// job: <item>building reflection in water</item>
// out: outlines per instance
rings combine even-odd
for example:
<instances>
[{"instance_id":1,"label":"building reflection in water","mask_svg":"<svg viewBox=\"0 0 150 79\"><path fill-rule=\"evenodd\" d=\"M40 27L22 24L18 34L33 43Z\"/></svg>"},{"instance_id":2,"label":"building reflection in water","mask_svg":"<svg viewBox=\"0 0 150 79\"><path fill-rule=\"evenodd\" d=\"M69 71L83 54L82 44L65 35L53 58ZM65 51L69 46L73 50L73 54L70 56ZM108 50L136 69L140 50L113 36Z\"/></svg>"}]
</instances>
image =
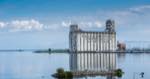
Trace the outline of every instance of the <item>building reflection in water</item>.
<instances>
[{"instance_id":1,"label":"building reflection in water","mask_svg":"<svg viewBox=\"0 0 150 79\"><path fill-rule=\"evenodd\" d=\"M116 69L116 53L71 53L70 56L70 70L73 71L102 71L107 72L112 71ZM115 79L113 78L109 76L108 75L107 79Z\"/></svg>"}]
</instances>

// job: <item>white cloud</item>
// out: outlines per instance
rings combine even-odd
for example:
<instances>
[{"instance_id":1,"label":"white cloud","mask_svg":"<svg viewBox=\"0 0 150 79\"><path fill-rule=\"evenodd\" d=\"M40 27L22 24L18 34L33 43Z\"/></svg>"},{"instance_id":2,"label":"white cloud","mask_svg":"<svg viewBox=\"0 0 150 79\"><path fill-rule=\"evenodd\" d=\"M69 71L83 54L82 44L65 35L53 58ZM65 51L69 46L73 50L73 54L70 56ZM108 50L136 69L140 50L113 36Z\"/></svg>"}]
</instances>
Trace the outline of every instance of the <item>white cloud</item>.
<instances>
[{"instance_id":1,"label":"white cloud","mask_svg":"<svg viewBox=\"0 0 150 79\"><path fill-rule=\"evenodd\" d=\"M2 22L0 22L0 28L4 28L7 24L8 23Z\"/></svg>"},{"instance_id":2,"label":"white cloud","mask_svg":"<svg viewBox=\"0 0 150 79\"><path fill-rule=\"evenodd\" d=\"M13 28L11 29L19 31L22 30L26 31L31 30L41 30L42 29L44 25L38 21L33 19L29 20L20 20L10 21L12 22L8 24Z\"/></svg>"},{"instance_id":3,"label":"white cloud","mask_svg":"<svg viewBox=\"0 0 150 79\"><path fill-rule=\"evenodd\" d=\"M99 21L81 21L72 23L71 21L62 21L60 26L64 27L68 27L72 24L78 24L80 28L81 27L86 28L90 28L95 27L100 28L104 25Z\"/></svg>"},{"instance_id":4,"label":"white cloud","mask_svg":"<svg viewBox=\"0 0 150 79\"><path fill-rule=\"evenodd\" d=\"M19 31L26 31L35 30L39 30L46 29L44 30L56 29L60 29L65 27L65 28L70 26L70 24L77 24L80 26L78 27L90 29L93 28L100 28L105 27L105 22L107 19L111 19L115 20L115 25L116 23L117 28L115 29L121 28L123 27L117 27L119 26L126 26L122 29L128 28L131 28L131 30L134 26L134 28L140 26L143 28L145 26L149 27L148 26L150 25L149 21L150 15L150 5L144 5L142 6L130 7L125 9L119 10L112 10L114 11L108 10L101 10L89 13L91 14L89 15L78 15L70 16L54 21L53 20L48 22L47 24L44 24L39 21L34 19L20 20L14 20L7 22L0 22L0 28L7 28L8 30ZM144 14L139 14L139 13L143 13Z\"/></svg>"},{"instance_id":5,"label":"white cloud","mask_svg":"<svg viewBox=\"0 0 150 79\"><path fill-rule=\"evenodd\" d=\"M88 28L92 26L94 24L91 22L82 22L78 23L79 27L81 27Z\"/></svg>"},{"instance_id":6,"label":"white cloud","mask_svg":"<svg viewBox=\"0 0 150 79\"><path fill-rule=\"evenodd\" d=\"M1 30L5 29L5 31L14 31L12 32L17 31L25 31L38 30L42 30L43 29L45 25L41 23L37 20L33 19L28 19L30 20L14 20L6 22L2 22L1 20L0 24L0 28Z\"/></svg>"},{"instance_id":7,"label":"white cloud","mask_svg":"<svg viewBox=\"0 0 150 79\"><path fill-rule=\"evenodd\" d=\"M62 21L61 24L61 26L67 27L71 25L72 24L71 21L65 22L67 21Z\"/></svg>"},{"instance_id":8,"label":"white cloud","mask_svg":"<svg viewBox=\"0 0 150 79\"><path fill-rule=\"evenodd\" d=\"M95 21L95 25L100 28L104 26L103 25L100 21Z\"/></svg>"},{"instance_id":9,"label":"white cloud","mask_svg":"<svg viewBox=\"0 0 150 79\"><path fill-rule=\"evenodd\" d=\"M142 6L141 6L129 8L129 10L138 12L142 12L144 10L150 9L150 5L144 5Z\"/></svg>"},{"instance_id":10,"label":"white cloud","mask_svg":"<svg viewBox=\"0 0 150 79\"><path fill-rule=\"evenodd\" d=\"M99 28L103 27L102 23L99 21L91 21L87 22L81 22L79 23L80 27L90 28L94 27Z\"/></svg>"}]
</instances>

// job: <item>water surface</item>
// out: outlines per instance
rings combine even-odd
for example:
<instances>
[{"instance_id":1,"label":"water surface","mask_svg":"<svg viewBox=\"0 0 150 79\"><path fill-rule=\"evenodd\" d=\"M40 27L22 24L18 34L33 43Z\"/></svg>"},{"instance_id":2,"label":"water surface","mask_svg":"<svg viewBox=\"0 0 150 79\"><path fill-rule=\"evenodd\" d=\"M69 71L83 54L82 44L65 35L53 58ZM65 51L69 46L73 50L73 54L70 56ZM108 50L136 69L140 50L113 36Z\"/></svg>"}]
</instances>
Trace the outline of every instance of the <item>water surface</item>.
<instances>
[{"instance_id":1,"label":"water surface","mask_svg":"<svg viewBox=\"0 0 150 79\"><path fill-rule=\"evenodd\" d=\"M43 53L37 54L39 53L25 52L0 52L0 79L55 79L50 75L56 72L56 69L61 67L65 69L66 70L70 70L70 65L69 54L65 53L52 53L54 54ZM125 73L121 79L133 79L133 76L135 76L135 79L149 79L150 77L150 54L146 53L141 53L143 54L116 54L116 68L121 68ZM85 77L88 79L112 79L108 77L95 76L97 77ZM144 78L141 78L139 74L142 73L140 72L144 72L145 73ZM86 79L84 78L78 78L81 79ZM118 79L117 77L116 79Z\"/></svg>"}]
</instances>

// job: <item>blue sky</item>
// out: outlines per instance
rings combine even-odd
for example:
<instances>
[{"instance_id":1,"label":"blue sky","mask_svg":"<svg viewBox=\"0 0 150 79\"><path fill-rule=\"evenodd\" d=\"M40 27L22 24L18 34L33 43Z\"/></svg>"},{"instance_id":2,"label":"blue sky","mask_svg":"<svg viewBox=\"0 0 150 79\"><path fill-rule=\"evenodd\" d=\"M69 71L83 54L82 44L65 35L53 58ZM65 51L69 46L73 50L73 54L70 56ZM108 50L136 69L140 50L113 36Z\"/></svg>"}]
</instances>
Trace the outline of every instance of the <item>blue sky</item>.
<instances>
[{"instance_id":1,"label":"blue sky","mask_svg":"<svg viewBox=\"0 0 150 79\"><path fill-rule=\"evenodd\" d=\"M122 41L131 40L141 41L141 40L145 41L149 41L150 39L149 35L150 33L150 1L148 0L0 0L0 45L0 49L9 49L24 48L28 49L32 48L36 49L53 48L68 48L68 41L69 25L72 23L77 23L82 29L89 30L101 31L105 29L105 21L108 19L114 19L116 23L117 39Z\"/></svg>"}]
</instances>

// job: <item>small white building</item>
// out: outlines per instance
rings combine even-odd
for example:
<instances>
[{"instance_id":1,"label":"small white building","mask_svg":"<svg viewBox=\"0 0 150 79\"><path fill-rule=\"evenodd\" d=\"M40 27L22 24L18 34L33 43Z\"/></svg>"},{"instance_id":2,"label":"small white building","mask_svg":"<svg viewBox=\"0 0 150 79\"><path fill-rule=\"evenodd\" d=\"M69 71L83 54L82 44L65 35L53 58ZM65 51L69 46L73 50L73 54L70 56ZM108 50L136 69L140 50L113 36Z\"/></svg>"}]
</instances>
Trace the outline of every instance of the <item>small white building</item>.
<instances>
[{"instance_id":1,"label":"small white building","mask_svg":"<svg viewBox=\"0 0 150 79\"><path fill-rule=\"evenodd\" d=\"M69 48L70 52L112 52L116 50L116 37L115 26L115 22L112 20L107 20L106 23L106 28L105 30L101 32L89 31L82 31L84 30L79 29L78 25L70 25L69 41Z\"/></svg>"}]
</instances>

